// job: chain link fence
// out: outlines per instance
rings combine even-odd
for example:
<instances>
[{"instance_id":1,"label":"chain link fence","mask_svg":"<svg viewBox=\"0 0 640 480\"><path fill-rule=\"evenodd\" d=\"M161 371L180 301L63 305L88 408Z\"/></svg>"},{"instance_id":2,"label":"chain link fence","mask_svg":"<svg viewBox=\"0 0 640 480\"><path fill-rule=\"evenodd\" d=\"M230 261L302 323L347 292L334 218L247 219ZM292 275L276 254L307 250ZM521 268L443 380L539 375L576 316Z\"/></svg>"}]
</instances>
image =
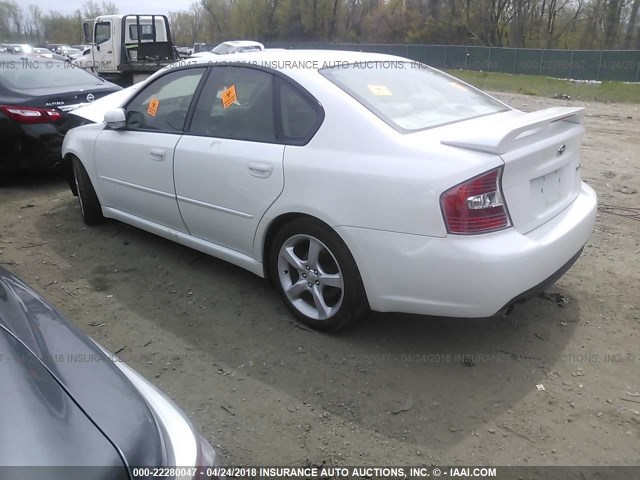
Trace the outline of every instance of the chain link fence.
<instances>
[{"instance_id":1,"label":"chain link fence","mask_svg":"<svg viewBox=\"0 0 640 480\"><path fill-rule=\"evenodd\" d=\"M305 49L329 49L384 53L401 56L442 69L457 69L516 74L538 75L579 80L640 82L640 50L610 50L606 51L584 50L563 50L500 48L468 46L421 45L399 44L350 44L328 43L269 43L268 48Z\"/></svg>"}]
</instances>

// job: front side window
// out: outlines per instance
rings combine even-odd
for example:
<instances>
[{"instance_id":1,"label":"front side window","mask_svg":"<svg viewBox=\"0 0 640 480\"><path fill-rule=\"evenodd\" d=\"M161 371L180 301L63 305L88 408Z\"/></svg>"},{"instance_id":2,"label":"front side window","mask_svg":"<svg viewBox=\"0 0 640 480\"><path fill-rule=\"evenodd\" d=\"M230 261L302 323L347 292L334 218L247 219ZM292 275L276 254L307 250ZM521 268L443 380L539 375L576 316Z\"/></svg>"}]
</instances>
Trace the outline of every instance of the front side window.
<instances>
[{"instance_id":1,"label":"front side window","mask_svg":"<svg viewBox=\"0 0 640 480\"><path fill-rule=\"evenodd\" d=\"M264 142L276 142L274 121L273 96L273 78L271 74L250 68L232 67L214 67L204 87L195 110L190 130L191 134L203 136Z\"/></svg>"},{"instance_id":2,"label":"front side window","mask_svg":"<svg viewBox=\"0 0 640 480\"><path fill-rule=\"evenodd\" d=\"M95 29L95 44L101 44L111 39L111 26L110 22L97 22Z\"/></svg>"},{"instance_id":3,"label":"front side window","mask_svg":"<svg viewBox=\"0 0 640 480\"><path fill-rule=\"evenodd\" d=\"M375 114L394 128L402 132L416 131L508 110L505 105L455 79L424 65L413 62L365 62L352 64L347 66L324 68L320 70L321 74L341 88Z\"/></svg>"},{"instance_id":4,"label":"front side window","mask_svg":"<svg viewBox=\"0 0 640 480\"><path fill-rule=\"evenodd\" d=\"M179 132L183 130L188 111L196 89L206 68L193 68L167 73L143 89L129 104L126 109L127 130L148 130L172 133Z\"/></svg>"}]
</instances>

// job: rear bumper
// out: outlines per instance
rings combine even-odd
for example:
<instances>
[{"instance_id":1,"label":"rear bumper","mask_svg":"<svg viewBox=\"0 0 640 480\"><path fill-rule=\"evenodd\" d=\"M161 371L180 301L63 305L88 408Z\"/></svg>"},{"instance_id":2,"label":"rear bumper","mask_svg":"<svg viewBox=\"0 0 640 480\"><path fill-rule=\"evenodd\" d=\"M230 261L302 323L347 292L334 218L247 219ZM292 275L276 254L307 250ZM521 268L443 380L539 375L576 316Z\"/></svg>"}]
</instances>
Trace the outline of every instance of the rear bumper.
<instances>
[{"instance_id":1,"label":"rear bumper","mask_svg":"<svg viewBox=\"0 0 640 480\"><path fill-rule=\"evenodd\" d=\"M472 236L450 235L444 238L428 237L350 227L336 228L349 247L359 267L371 308L383 312L393 311L428 315L479 318L493 315L512 302L521 300L539 288L544 288L558 279L574 262L593 231L597 208L597 197L593 189L583 183L577 197L570 205L548 222L524 235L512 229L484 235Z\"/></svg>"},{"instance_id":2,"label":"rear bumper","mask_svg":"<svg viewBox=\"0 0 640 480\"><path fill-rule=\"evenodd\" d=\"M3 133L0 142L0 171L12 171L20 169L52 169L61 163L61 149L64 136L53 124L38 124L34 125L22 125Z\"/></svg>"},{"instance_id":3,"label":"rear bumper","mask_svg":"<svg viewBox=\"0 0 640 480\"><path fill-rule=\"evenodd\" d=\"M506 310L518 303L522 303L538 295L554 284L558 280L569 270L582 254L584 248L581 248L571 259L549 277L530 289L520 294L507 303L501 310Z\"/></svg>"}]
</instances>

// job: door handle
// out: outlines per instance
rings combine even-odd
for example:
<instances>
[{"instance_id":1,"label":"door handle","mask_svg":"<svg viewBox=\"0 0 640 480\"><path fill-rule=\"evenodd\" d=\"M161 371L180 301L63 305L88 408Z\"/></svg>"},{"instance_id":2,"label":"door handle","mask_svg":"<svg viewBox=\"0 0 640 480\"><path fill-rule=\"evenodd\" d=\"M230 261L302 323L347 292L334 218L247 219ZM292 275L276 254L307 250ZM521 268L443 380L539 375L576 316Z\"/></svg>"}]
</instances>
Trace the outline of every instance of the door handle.
<instances>
[{"instance_id":1,"label":"door handle","mask_svg":"<svg viewBox=\"0 0 640 480\"><path fill-rule=\"evenodd\" d=\"M167 151L163 149L156 148L152 148L149 153L152 159L157 161L161 161L165 158Z\"/></svg>"},{"instance_id":2,"label":"door handle","mask_svg":"<svg viewBox=\"0 0 640 480\"><path fill-rule=\"evenodd\" d=\"M270 176L273 170L273 165L268 163L256 162L250 162L248 165L249 173L254 176L261 178L266 178Z\"/></svg>"}]
</instances>

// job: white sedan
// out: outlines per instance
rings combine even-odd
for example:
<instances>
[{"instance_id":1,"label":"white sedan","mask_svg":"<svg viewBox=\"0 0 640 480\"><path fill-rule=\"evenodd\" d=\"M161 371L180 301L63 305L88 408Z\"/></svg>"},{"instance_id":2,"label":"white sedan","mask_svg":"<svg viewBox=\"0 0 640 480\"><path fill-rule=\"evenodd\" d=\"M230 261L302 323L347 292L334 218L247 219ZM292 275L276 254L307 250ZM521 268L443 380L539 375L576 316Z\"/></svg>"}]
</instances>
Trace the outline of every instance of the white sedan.
<instances>
[{"instance_id":1,"label":"white sedan","mask_svg":"<svg viewBox=\"0 0 640 480\"><path fill-rule=\"evenodd\" d=\"M463 317L489 317L556 281L576 260L595 226L597 194L581 180L579 149L584 132L582 108L553 108L526 114L517 110L444 73L400 57L356 52L316 51L265 51L198 60L164 69L141 84L75 111L96 123L72 129L64 140L63 156L73 167L72 189L79 197L83 220L90 225L111 217L225 260L271 280L289 309L299 320L317 329L336 330L362 317L369 310Z\"/></svg>"}]
</instances>

